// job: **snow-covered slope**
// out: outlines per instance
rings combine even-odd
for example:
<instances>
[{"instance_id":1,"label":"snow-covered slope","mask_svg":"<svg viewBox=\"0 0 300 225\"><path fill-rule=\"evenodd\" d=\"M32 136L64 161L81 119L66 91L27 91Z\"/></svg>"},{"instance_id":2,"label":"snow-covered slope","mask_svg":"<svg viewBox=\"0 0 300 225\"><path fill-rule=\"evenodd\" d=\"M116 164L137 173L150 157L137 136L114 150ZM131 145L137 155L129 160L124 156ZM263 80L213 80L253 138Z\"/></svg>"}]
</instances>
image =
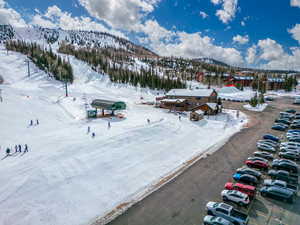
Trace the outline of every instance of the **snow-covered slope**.
<instances>
[{"instance_id":1,"label":"snow-covered slope","mask_svg":"<svg viewBox=\"0 0 300 225\"><path fill-rule=\"evenodd\" d=\"M137 104L141 96L146 100L153 100L155 96L148 90L143 90L127 86L112 84L106 76L93 72L86 64L71 57L70 61L74 70L75 79L73 84L69 86L70 98L65 98L62 84L49 78L31 64L32 77L27 77L26 56L11 52L8 57L3 47L0 51L0 72L5 81L1 86L3 101L0 105L0 138L1 142L0 159L0 225L77 225L86 224L98 217L102 217L118 206L135 200L163 178L181 167L189 160L215 146L221 145L232 135L240 130L245 120L244 114L237 119L234 112L230 112L198 122L192 122L184 115L180 121L177 115L149 106ZM126 120L109 119L85 120L85 102L91 102L93 98L113 99L125 101L127 105ZM14 153L7 157L4 150L8 147L14 148L15 144L28 144L29 153ZM94 139L86 132L89 125L96 135ZM31 120L39 119L39 125L29 126ZM108 130L108 121L112 123ZM151 122L147 123L147 117Z\"/></svg>"},{"instance_id":2,"label":"snow-covered slope","mask_svg":"<svg viewBox=\"0 0 300 225\"><path fill-rule=\"evenodd\" d=\"M93 31L68 30L44 28L38 26L18 27L13 27L9 25L0 25L0 43L5 40L14 39L24 40L30 42L36 42L45 46L49 43L56 43L64 41L73 45L77 46L86 47L109 48L120 49L128 52L137 56L147 56L152 57L157 55L148 49L141 46L135 44L123 38L118 37L108 33Z\"/></svg>"}]
</instances>

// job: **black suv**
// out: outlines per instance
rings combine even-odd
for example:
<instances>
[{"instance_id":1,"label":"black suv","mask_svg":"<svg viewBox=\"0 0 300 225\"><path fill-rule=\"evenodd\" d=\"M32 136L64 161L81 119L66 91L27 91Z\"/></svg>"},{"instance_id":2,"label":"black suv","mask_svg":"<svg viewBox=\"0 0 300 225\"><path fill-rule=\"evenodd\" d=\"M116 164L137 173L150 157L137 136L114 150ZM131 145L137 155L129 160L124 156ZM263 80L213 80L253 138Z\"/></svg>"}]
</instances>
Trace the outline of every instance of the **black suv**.
<instances>
[{"instance_id":1,"label":"black suv","mask_svg":"<svg viewBox=\"0 0 300 225\"><path fill-rule=\"evenodd\" d=\"M272 167L273 169L282 170L283 170L294 173L298 173L298 167L295 163L287 161L288 160L273 160L271 168Z\"/></svg>"}]
</instances>

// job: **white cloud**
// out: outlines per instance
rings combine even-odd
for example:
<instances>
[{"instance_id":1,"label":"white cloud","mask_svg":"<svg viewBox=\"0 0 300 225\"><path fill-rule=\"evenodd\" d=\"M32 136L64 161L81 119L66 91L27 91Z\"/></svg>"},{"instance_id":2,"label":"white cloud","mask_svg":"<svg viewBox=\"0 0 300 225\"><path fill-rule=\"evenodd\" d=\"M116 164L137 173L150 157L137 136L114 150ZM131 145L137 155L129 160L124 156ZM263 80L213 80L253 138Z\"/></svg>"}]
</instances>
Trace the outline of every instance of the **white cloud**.
<instances>
[{"instance_id":1,"label":"white cloud","mask_svg":"<svg viewBox=\"0 0 300 225\"><path fill-rule=\"evenodd\" d=\"M296 24L292 29L288 29L288 31L291 35L292 33L292 37L299 42L300 45L300 24Z\"/></svg>"},{"instance_id":2,"label":"white cloud","mask_svg":"<svg viewBox=\"0 0 300 225\"><path fill-rule=\"evenodd\" d=\"M209 57L217 59L233 65L239 65L243 64L243 59L239 51L233 48L224 48L220 46L214 45L213 41L214 40L207 36L202 36L201 33L191 33L171 31L164 28L159 25L156 21L148 20L145 25L141 25L140 30L142 32L147 36L142 38L141 37L141 41L148 44L151 48L159 54L163 56L178 56L190 58Z\"/></svg>"},{"instance_id":3,"label":"white cloud","mask_svg":"<svg viewBox=\"0 0 300 225\"><path fill-rule=\"evenodd\" d=\"M0 24L10 24L16 27L22 27L26 26L26 24L24 20L23 20L21 16L18 12L11 8L6 4L4 0L0 0Z\"/></svg>"},{"instance_id":4,"label":"white cloud","mask_svg":"<svg viewBox=\"0 0 300 225\"><path fill-rule=\"evenodd\" d=\"M291 0L290 3L291 6L294 7L300 7L300 0Z\"/></svg>"},{"instance_id":5,"label":"white cloud","mask_svg":"<svg viewBox=\"0 0 300 225\"><path fill-rule=\"evenodd\" d=\"M117 28L123 29L132 30L136 29L136 26L139 25L146 15L153 11L156 6L160 0L125 0L127 1L121 0L79 0L80 4L93 16L104 21L111 26Z\"/></svg>"},{"instance_id":6,"label":"white cloud","mask_svg":"<svg viewBox=\"0 0 300 225\"><path fill-rule=\"evenodd\" d=\"M216 14L222 22L226 24L234 18L237 10L238 0L211 0L212 3L216 5L223 3L222 5L222 9L218 10L217 10Z\"/></svg>"},{"instance_id":7,"label":"white cloud","mask_svg":"<svg viewBox=\"0 0 300 225\"><path fill-rule=\"evenodd\" d=\"M256 61L262 60L267 61L260 64L260 67L267 69L277 69L284 70L282 69L291 70L300 70L300 48L298 47L294 47L290 48L291 53L290 54L284 51L283 47L274 40L267 38L268 39L260 40L258 41L257 48L259 52L256 57Z\"/></svg>"},{"instance_id":8,"label":"white cloud","mask_svg":"<svg viewBox=\"0 0 300 225\"><path fill-rule=\"evenodd\" d=\"M91 30L111 33L118 36L126 38L124 34L121 32L113 29L109 29L103 25L94 21L89 17L83 17L85 16L77 17L72 17L71 13L64 12L59 8L55 5L54 6L48 7L47 11L43 14L36 14L33 18L31 22L31 24L38 25L43 27L54 28L61 28L67 30Z\"/></svg>"},{"instance_id":9,"label":"white cloud","mask_svg":"<svg viewBox=\"0 0 300 225\"><path fill-rule=\"evenodd\" d=\"M233 37L233 42L236 42L240 44L245 44L249 42L249 38L248 35L243 36L239 35L237 35Z\"/></svg>"},{"instance_id":10,"label":"white cloud","mask_svg":"<svg viewBox=\"0 0 300 225\"><path fill-rule=\"evenodd\" d=\"M284 51L281 45L279 44L275 41L269 38L263 40L259 40L257 45L259 46L262 51L262 53L260 56L261 59L268 60L276 60L280 59L284 55Z\"/></svg>"},{"instance_id":11,"label":"white cloud","mask_svg":"<svg viewBox=\"0 0 300 225\"><path fill-rule=\"evenodd\" d=\"M202 18L205 19L208 17L208 14L204 13L206 12L200 11L200 13L199 13Z\"/></svg>"},{"instance_id":12,"label":"white cloud","mask_svg":"<svg viewBox=\"0 0 300 225\"><path fill-rule=\"evenodd\" d=\"M258 46L254 45L253 46L247 49L247 51L246 60L248 64L252 64L254 63L257 56L256 57L257 47Z\"/></svg>"}]
</instances>

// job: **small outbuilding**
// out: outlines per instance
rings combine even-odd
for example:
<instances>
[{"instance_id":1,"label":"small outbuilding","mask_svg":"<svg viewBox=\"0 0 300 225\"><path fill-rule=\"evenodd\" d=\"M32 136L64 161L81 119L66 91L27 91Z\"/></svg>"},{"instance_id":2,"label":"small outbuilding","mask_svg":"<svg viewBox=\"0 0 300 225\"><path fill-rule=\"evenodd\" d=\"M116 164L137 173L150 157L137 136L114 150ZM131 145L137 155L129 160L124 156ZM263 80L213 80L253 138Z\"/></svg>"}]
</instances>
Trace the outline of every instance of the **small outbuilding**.
<instances>
[{"instance_id":1,"label":"small outbuilding","mask_svg":"<svg viewBox=\"0 0 300 225\"><path fill-rule=\"evenodd\" d=\"M193 121L198 121L203 119L204 117L204 112L201 110L193 110L190 114L190 120Z\"/></svg>"},{"instance_id":2,"label":"small outbuilding","mask_svg":"<svg viewBox=\"0 0 300 225\"><path fill-rule=\"evenodd\" d=\"M217 103L207 103L203 104L194 108L193 111L199 110L203 111L205 115L215 115L219 112L219 108L220 108Z\"/></svg>"}]
</instances>

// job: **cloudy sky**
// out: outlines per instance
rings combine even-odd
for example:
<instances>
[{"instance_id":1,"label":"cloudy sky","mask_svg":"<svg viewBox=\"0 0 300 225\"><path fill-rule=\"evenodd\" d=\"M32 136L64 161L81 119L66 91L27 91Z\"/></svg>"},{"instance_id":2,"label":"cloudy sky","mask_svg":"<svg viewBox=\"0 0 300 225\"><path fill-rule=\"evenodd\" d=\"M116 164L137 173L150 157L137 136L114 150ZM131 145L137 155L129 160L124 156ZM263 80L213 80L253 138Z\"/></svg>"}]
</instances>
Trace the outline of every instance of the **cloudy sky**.
<instances>
[{"instance_id":1,"label":"cloudy sky","mask_svg":"<svg viewBox=\"0 0 300 225\"><path fill-rule=\"evenodd\" d=\"M181 56L190 58L201 57L211 57L235 65L264 68L300 70L300 0L47 0L40 1L36 0L0 0L0 24L10 24L17 26L39 25L52 28L93 30L109 32L145 46L164 56Z\"/></svg>"}]
</instances>

